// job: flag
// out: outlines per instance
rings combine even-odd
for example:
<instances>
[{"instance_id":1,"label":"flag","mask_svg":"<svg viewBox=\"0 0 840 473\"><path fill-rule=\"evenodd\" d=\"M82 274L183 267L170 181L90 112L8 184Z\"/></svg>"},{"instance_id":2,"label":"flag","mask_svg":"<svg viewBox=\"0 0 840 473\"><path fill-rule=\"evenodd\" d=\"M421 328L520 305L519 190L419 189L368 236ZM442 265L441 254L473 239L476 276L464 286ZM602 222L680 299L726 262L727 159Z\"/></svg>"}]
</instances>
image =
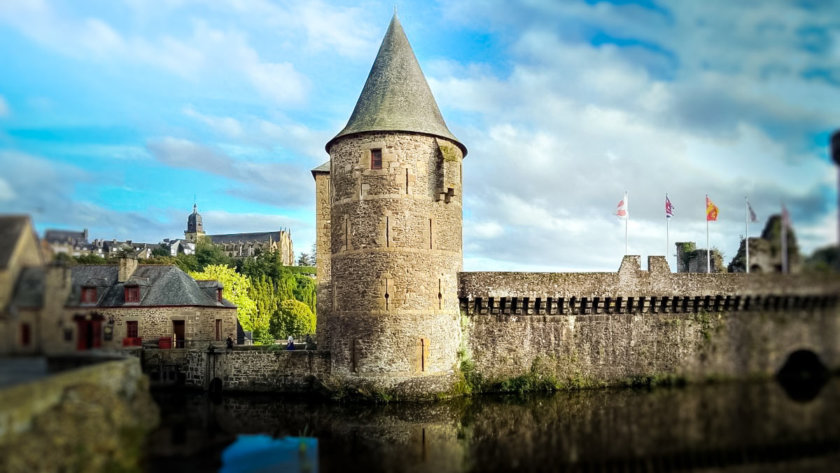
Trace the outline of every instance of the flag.
<instances>
[{"instance_id":1,"label":"flag","mask_svg":"<svg viewBox=\"0 0 840 473\"><path fill-rule=\"evenodd\" d=\"M616 214L619 218L625 219L629 217L628 197L626 192L623 199L619 202L617 207Z\"/></svg>"},{"instance_id":2,"label":"flag","mask_svg":"<svg viewBox=\"0 0 840 473\"><path fill-rule=\"evenodd\" d=\"M757 221L757 217L748 200L747 203L750 219L751 222L755 222Z\"/></svg>"},{"instance_id":3,"label":"flag","mask_svg":"<svg viewBox=\"0 0 840 473\"><path fill-rule=\"evenodd\" d=\"M666 218L670 218L674 216L674 208L666 193L665 206L665 212Z\"/></svg>"},{"instance_id":4,"label":"flag","mask_svg":"<svg viewBox=\"0 0 840 473\"><path fill-rule=\"evenodd\" d=\"M706 217L707 221L716 221L718 217L718 207L709 199L707 194L706 199Z\"/></svg>"},{"instance_id":5,"label":"flag","mask_svg":"<svg viewBox=\"0 0 840 473\"><path fill-rule=\"evenodd\" d=\"M782 221L783 225L787 228L791 228L790 215L787 209L783 203L782 206Z\"/></svg>"}]
</instances>

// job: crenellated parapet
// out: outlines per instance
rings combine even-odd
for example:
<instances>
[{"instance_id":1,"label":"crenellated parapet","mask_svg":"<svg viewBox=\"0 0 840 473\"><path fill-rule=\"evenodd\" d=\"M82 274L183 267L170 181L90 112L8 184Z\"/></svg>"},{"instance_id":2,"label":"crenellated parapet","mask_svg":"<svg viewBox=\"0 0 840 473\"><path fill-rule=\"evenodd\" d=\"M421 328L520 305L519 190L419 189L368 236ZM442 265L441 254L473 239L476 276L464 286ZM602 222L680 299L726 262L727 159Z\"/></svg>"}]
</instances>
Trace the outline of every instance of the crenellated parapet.
<instances>
[{"instance_id":1,"label":"crenellated parapet","mask_svg":"<svg viewBox=\"0 0 840 473\"><path fill-rule=\"evenodd\" d=\"M459 274L459 302L465 328L465 344L476 373L493 383L520 376L547 377L572 386L622 384L629 379L671 377L693 380L770 376L777 372L791 353L801 350L814 352L831 370L840 368L840 310L840 278L823 275L742 274L705 274L671 273L663 257L650 257L647 270L641 270L639 256L626 256L616 273L547 273L469 272Z\"/></svg>"}]
</instances>

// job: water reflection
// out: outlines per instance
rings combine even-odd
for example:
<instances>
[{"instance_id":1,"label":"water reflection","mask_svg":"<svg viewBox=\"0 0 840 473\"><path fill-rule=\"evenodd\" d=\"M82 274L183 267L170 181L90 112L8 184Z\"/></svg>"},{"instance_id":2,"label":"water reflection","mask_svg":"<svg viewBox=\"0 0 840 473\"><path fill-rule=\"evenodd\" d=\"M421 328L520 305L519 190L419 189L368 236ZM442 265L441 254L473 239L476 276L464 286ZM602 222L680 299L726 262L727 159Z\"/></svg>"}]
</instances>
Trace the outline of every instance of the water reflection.
<instances>
[{"instance_id":1,"label":"water reflection","mask_svg":"<svg viewBox=\"0 0 840 473\"><path fill-rule=\"evenodd\" d=\"M739 471L834 471L840 456L840 381L834 377L810 402L792 401L777 383L751 383L637 391L626 390L561 393L550 396L475 398L439 404L341 405L319 404L279 397L227 396L215 405L204 394L157 394L163 410L164 425L150 440L147 471L178 470L226 471L228 450L243 434L258 435L265 441L303 435L315 441L313 464L319 471L410 471L425 472L502 471L664 471L693 469ZM270 458L261 452L240 456L256 466L267 466Z\"/></svg>"},{"instance_id":2,"label":"water reflection","mask_svg":"<svg viewBox=\"0 0 840 473\"><path fill-rule=\"evenodd\" d=\"M221 473L235 473L288 472L317 473L318 445L317 439L309 437L285 437L278 439L262 434L257 435L239 435L236 440L222 452L222 462Z\"/></svg>"}]
</instances>

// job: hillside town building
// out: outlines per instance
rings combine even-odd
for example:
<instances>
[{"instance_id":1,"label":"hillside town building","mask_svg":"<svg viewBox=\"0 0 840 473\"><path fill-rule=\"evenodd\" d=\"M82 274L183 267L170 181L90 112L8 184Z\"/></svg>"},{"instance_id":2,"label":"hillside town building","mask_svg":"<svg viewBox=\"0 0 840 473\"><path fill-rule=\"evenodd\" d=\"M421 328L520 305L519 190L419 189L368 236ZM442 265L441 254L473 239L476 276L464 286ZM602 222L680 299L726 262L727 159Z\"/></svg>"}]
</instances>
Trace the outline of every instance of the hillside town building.
<instances>
[{"instance_id":1,"label":"hillside town building","mask_svg":"<svg viewBox=\"0 0 840 473\"><path fill-rule=\"evenodd\" d=\"M38 251L38 241L27 216L0 217L0 228L4 229L0 239L0 354L57 354L90 349L140 345L146 343L155 346L170 344L175 347L222 345L228 336L235 338L237 330L236 307L222 297L222 285L215 281L196 281L177 267L168 265L141 265L132 257L122 257L117 265L45 265Z\"/></svg>"},{"instance_id":2,"label":"hillside town building","mask_svg":"<svg viewBox=\"0 0 840 473\"><path fill-rule=\"evenodd\" d=\"M278 231L206 235L204 230L203 218L197 211L197 205L194 204L193 211L188 217L184 240L187 244L192 243L194 252L194 244L203 239L220 247L231 258L242 258L255 256L260 253L278 252L284 265L292 267L295 263L293 244L290 229L282 229ZM190 248L178 240L175 244Z\"/></svg>"}]
</instances>

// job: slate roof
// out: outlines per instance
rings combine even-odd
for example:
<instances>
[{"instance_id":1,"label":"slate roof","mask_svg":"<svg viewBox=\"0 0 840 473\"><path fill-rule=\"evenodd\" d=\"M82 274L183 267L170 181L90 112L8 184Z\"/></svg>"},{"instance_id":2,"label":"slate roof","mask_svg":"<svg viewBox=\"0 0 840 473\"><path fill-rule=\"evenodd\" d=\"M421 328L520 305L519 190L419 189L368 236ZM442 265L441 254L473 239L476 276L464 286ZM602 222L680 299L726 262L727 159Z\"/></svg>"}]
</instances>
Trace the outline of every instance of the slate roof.
<instances>
[{"instance_id":1,"label":"slate roof","mask_svg":"<svg viewBox=\"0 0 840 473\"><path fill-rule=\"evenodd\" d=\"M75 231L61 230L47 229L44 238L48 243L64 243L83 244L87 244L87 236L85 231Z\"/></svg>"},{"instance_id":2,"label":"slate roof","mask_svg":"<svg viewBox=\"0 0 840 473\"><path fill-rule=\"evenodd\" d=\"M28 222L28 216L18 215L7 215L5 216L0 216L0 269L6 268L10 261L15 248Z\"/></svg>"},{"instance_id":3,"label":"slate roof","mask_svg":"<svg viewBox=\"0 0 840 473\"><path fill-rule=\"evenodd\" d=\"M115 265L79 265L71 268L71 280L72 288L65 305L70 306L80 306L82 287L89 285L97 287L98 303L90 305L95 307L148 306L196 306L219 307L236 307L226 299L219 303L214 294L210 294L188 275L175 266L165 265L138 265L135 271L126 283L117 282L119 268ZM140 303L126 303L124 299L125 285L140 285Z\"/></svg>"},{"instance_id":4,"label":"slate roof","mask_svg":"<svg viewBox=\"0 0 840 473\"><path fill-rule=\"evenodd\" d=\"M13 294L11 305L20 308L39 308L43 306L44 283L45 272L44 267L24 267L19 275Z\"/></svg>"},{"instance_id":5,"label":"slate roof","mask_svg":"<svg viewBox=\"0 0 840 473\"><path fill-rule=\"evenodd\" d=\"M316 174L329 174L330 172L330 160L329 160L317 167L311 170L314 179Z\"/></svg>"},{"instance_id":6,"label":"slate roof","mask_svg":"<svg viewBox=\"0 0 840 473\"><path fill-rule=\"evenodd\" d=\"M428 134L452 140L459 146L466 157L467 148L455 138L446 125L408 40L395 13L392 19L360 96L345 128L326 144L327 152L334 141L341 137L358 133L378 131L401 131Z\"/></svg>"},{"instance_id":7,"label":"slate roof","mask_svg":"<svg viewBox=\"0 0 840 473\"><path fill-rule=\"evenodd\" d=\"M279 242L281 238L281 232L277 231L273 232L241 233L229 234L207 235L205 237L215 244L238 243L257 241L268 241Z\"/></svg>"}]
</instances>

